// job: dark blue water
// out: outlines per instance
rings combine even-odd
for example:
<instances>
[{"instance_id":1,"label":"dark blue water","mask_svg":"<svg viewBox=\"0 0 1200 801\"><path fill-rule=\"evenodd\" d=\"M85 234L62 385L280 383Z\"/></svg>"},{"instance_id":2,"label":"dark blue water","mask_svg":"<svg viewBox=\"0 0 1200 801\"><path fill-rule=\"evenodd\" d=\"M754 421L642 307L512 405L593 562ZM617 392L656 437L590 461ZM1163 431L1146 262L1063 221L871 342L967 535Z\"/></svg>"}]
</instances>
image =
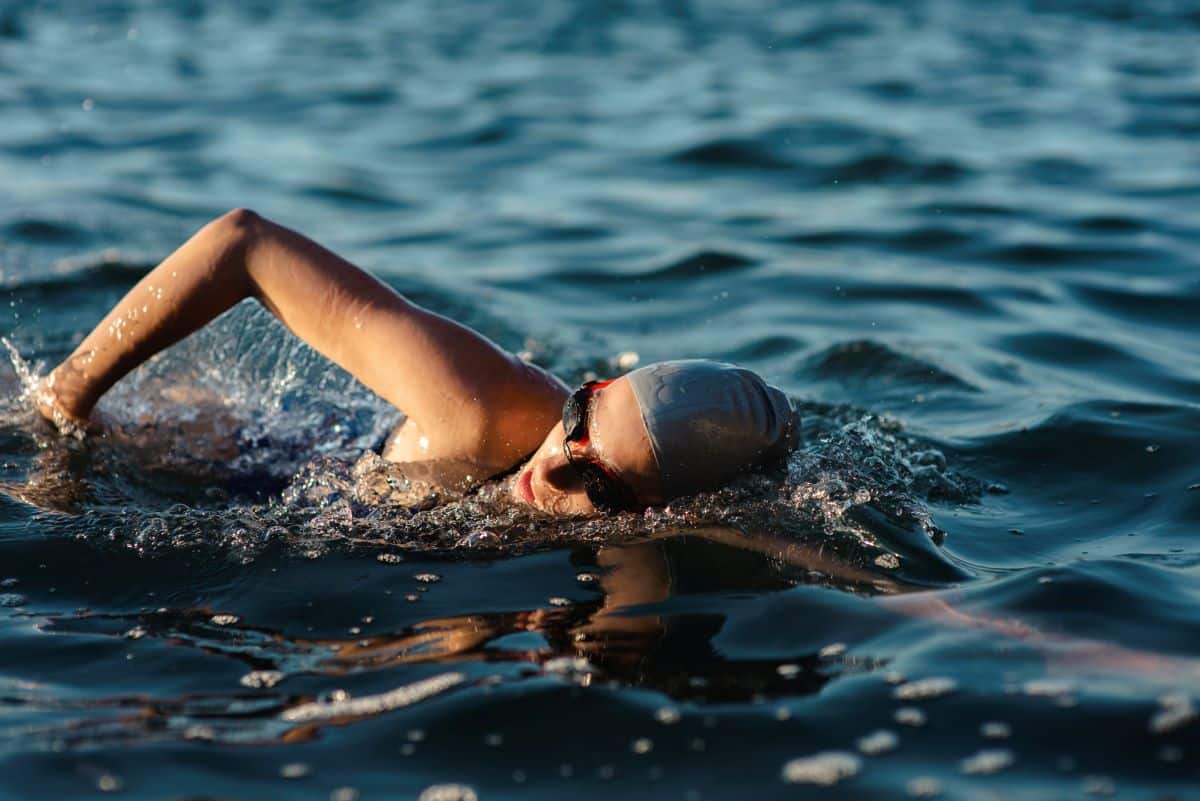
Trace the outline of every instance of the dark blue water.
<instances>
[{"instance_id":1,"label":"dark blue water","mask_svg":"<svg viewBox=\"0 0 1200 801\"><path fill-rule=\"evenodd\" d=\"M0 798L436 799L1200 798L1200 78L1200 5L1194 2L1029 0L808 3L611 2L14 2L0 2L0 276L9 300L3 328L20 357L0 378ZM761 479L644 516L569 522L528 516L494 497L439 498L367 453L397 415L251 308L241 308L124 381L100 404L110 433L81 443L54 436L21 401L21 370L43 371L61 359L136 278L212 216L246 205L322 241L426 305L464 321L571 380L665 358L703 356L743 362L787 389L804 409L807 439L783 483Z\"/></svg>"}]
</instances>

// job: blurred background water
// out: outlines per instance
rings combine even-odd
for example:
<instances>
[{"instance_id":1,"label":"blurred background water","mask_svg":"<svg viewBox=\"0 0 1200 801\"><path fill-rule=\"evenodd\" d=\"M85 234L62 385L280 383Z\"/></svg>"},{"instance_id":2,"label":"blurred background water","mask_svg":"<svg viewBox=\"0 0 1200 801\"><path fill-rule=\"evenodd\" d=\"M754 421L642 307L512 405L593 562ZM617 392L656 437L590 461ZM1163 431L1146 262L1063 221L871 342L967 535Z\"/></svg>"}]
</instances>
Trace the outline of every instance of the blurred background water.
<instances>
[{"instance_id":1,"label":"blurred background water","mask_svg":"<svg viewBox=\"0 0 1200 801\"><path fill-rule=\"evenodd\" d=\"M1200 147L1200 4L1183 0L940 0L836 2L268 2L0 1L0 277L9 300L4 330L15 349L0 428L0 798L262 798L816 798L1200 798L1200 404ZM209 219L247 205L324 243L430 307L464 321L571 380L665 358L705 356L755 367L797 398L806 415L807 440L783 485L760 482L642 518L564 523L523 516L484 495L421 511L390 502L389 468L361 457L396 415L251 309L241 309L131 376L100 407L115 425L107 439L65 443L38 424L20 399L21 370L42 370L64 356L136 278Z\"/></svg>"}]
</instances>

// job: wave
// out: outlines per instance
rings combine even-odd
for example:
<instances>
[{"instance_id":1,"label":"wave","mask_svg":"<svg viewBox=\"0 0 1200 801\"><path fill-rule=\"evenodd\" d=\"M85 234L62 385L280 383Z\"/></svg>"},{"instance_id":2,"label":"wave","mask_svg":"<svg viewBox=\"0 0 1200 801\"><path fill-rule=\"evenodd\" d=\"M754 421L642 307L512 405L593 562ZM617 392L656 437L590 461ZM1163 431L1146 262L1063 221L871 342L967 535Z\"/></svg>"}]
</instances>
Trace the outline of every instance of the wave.
<instances>
[{"instance_id":1,"label":"wave","mask_svg":"<svg viewBox=\"0 0 1200 801\"><path fill-rule=\"evenodd\" d=\"M804 377L869 385L889 392L899 390L906 392L916 390L943 389L974 392L978 389L965 380L934 364L913 356L899 352L882 343L871 340L854 340L833 345L807 358L800 372Z\"/></svg>"}]
</instances>

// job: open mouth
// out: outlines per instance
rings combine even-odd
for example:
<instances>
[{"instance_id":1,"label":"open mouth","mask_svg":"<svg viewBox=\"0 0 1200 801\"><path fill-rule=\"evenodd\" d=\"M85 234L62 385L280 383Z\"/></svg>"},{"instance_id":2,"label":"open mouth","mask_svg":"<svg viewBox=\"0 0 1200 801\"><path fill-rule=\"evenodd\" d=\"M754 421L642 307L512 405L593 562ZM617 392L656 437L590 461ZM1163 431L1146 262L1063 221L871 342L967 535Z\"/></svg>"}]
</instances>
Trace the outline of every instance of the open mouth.
<instances>
[{"instance_id":1,"label":"open mouth","mask_svg":"<svg viewBox=\"0 0 1200 801\"><path fill-rule=\"evenodd\" d=\"M527 469L522 472L518 478L516 486L519 498L527 504L533 507L535 499L532 489L532 471Z\"/></svg>"}]
</instances>

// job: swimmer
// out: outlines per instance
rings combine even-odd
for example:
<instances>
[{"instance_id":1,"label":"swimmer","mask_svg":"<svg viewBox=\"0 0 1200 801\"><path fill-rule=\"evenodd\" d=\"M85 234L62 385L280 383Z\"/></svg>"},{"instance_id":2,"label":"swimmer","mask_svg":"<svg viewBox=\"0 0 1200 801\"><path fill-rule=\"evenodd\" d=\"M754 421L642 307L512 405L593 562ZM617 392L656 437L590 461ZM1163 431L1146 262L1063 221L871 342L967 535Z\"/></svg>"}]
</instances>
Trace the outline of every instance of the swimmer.
<instances>
[{"instance_id":1,"label":"swimmer","mask_svg":"<svg viewBox=\"0 0 1200 801\"><path fill-rule=\"evenodd\" d=\"M99 398L128 372L248 297L257 300L294 334L407 415L383 448L384 459L419 464L442 486L463 490L488 478L511 473L510 497L545 512L562 515L642 509L720 486L742 473L781 463L799 442L799 417L784 394L749 370L712 361L690 360L652 364L610 381L588 382L573 393L555 376L508 353L472 329L413 304L374 277L298 233L241 208L209 223L135 285L68 357L40 382L34 398L40 412L64 431L82 433Z\"/></svg>"}]
</instances>

